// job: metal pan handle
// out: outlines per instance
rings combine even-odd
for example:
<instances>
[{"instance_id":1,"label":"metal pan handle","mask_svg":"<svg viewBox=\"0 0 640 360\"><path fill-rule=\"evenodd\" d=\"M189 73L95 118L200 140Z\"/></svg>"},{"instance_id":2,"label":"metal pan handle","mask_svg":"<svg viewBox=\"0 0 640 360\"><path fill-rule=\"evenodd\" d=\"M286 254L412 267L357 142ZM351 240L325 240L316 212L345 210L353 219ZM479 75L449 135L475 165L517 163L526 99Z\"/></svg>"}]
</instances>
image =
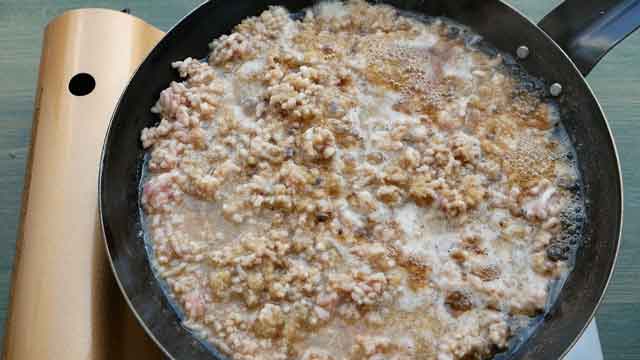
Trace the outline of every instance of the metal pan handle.
<instances>
[{"instance_id":1,"label":"metal pan handle","mask_svg":"<svg viewBox=\"0 0 640 360\"><path fill-rule=\"evenodd\" d=\"M640 0L566 0L543 18L539 25L547 34L559 44L574 62L582 74L586 76L599 61L605 55L620 42L640 27Z\"/></svg>"}]
</instances>

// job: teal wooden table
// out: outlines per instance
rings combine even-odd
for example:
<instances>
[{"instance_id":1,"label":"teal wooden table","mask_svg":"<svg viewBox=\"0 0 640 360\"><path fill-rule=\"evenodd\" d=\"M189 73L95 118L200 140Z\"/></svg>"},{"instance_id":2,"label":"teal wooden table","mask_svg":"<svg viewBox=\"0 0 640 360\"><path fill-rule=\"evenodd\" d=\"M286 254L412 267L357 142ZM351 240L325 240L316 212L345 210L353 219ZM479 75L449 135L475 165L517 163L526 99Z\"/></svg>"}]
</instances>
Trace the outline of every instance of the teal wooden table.
<instances>
[{"instance_id":1,"label":"teal wooden table","mask_svg":"<svg viewBox=\"0 0 640 360\"><path fill-rule=\"evenodd\" d=\"M194 0L173 0L169 2L149 0L0 0L0 338L2 338L10 285L10 277L19 217L20 203L30 131L43 28L50 19L68 9L83 7L130 8L134 14L164 30L169 28L200 1ZM640 33L632 36L605 58L588 78L606 113L613 129L621 158L625 185L625 220L623 246L614 278L597 318L606 359L640 359L640 282L637 278L640 272L640 214L640 148L637 144L640 139L640 50ZM536 21L561 1L558 0L510 0L512 4Z\"/></svg>"}]
</instances>

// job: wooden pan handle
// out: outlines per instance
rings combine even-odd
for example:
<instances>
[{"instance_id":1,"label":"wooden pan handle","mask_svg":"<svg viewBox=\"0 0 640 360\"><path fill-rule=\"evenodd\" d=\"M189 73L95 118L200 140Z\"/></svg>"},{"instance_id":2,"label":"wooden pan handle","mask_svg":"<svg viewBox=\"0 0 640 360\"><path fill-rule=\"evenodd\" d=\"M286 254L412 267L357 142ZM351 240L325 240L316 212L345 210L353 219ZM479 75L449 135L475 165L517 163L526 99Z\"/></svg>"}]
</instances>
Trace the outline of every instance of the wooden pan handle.
<instances>
[{"instance_id":1,"label":"wooden pan handle","mask_svg":"<svg viewBox=\"0 0 640 360\"><path fill-rule=\"evenodd\" d=\"M49 23L45 30L32 130L32 140L24 189L22 215L13 274L10 309L7 323L3 357L7 360L53 359L78 360L95 359L158 358L159 354L133 319L112 277L97 222L97 188L100 151L108 123L117 100L133 72L149 51L164 36L161 31L130 15L116 11L101 9L83 9L66 12Z\"/></svg>"}]
</instances>

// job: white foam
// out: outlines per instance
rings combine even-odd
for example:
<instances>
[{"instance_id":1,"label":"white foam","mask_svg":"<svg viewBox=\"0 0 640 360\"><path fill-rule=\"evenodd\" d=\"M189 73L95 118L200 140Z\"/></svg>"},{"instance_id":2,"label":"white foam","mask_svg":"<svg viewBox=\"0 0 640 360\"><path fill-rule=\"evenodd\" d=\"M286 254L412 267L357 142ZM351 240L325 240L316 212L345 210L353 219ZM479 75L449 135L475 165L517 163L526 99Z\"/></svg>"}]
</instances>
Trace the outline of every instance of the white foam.
<instances>
[{"instance_id":1,"label":"white foam","mask_svg":"<svg viewBox=\"0 0 640 360\"><path fill-rule=\"evenodd\" d=\"M404 46L422 49L427 49L431 48L439 41L439 37L436 34L428 32L423 32L414 39L405 39L398 41L397 45Z\"/></svg>"},{"instance_id":2,"label":"white foam","mask_svg":"<svg viewBox=\"0 0 640 360\"><path fill-rule=\"evenodd\" d=\"M396 219L400 225L403 231L409 236L415 234L419 227L418 220L418 214L419 210L416 204L412 202L408 202L407 204L400 208L396 212Z\"/></svg>"},{"instance_id":3,"label":"white foam","mask_svg":"<svg viewBox=\"0 0 640 360\"><path fill-rule=\"evenodd\" d=\"M232 106L234 118L239 121L239 125L243 128L248 129L252 129L256 128L256 122L254 117L251 117L247 116L241 106L237 105Z\"/></svg>"},{"instance_id":4,"label":"white foam","mask_svg":"<svg viewBox=\"0 0 640 360\"><path fill-rule=\"evenodd\" d=\"M450 61L446 62L443 66L443 72L445 76L457 77L464 80L471 80L473 77L472 73L473 63L471 56L468 54L460 56L461 55L456 56Z\"/></svg>"},{"instance_id":5,"label":"white foam","mask_svg":"<svg viewBox=\"0 0 640 360\"><path fill-rule=\"evenodd\" d=\"M551 186L534 199L527 202L524 206L524 212L529 216L534 216L546 212L549 206L550 201L552 197L556 191L555 187Z\"/></svg>"},{"instance_id":6,"label":"white foam","mask_svg":"<svg viewBox=\"0 0 640 360\"><path fill-rule=\"evenodd\" d=\"M237 70L239 75L243 77L247 78L255 74L261 72L264 67L266 61L262 58L256 58L258 59L251 60L246 62Z\"/></svg>"},{"instance_id":7,"label":"white foam","mask_svg":"<svg viewBox=\"0 0 640 360\"><path fill-rule=\"evenodd\" d=\"M432 301L435 296L434 292L429 288L424 288L419 290L415 292L409 288L403 287L400 295L397 300L396 305L399 309L403 311L410 312L415 311L419 307L427 303Z\"/></svg>"},{"instance_id":8,"label":"white foam","mask_svg":"<svg viewBox=\"0 0 640 360\"><path fill-rule=\"evenodd\" d=\"M349 226L353 229L359 229L365 226L364 220L362 215L352 210L346 201L347 200L342 200L339 210L340 210L341 218L344 224Z\"/></svg>"},{"instance_id":9,"label":"white foam","mask_svg":"<svg viewBox=\"0 0 640 360\"><path fill-rule=\"evenodd\" d=\"M322 2L317 6L317 13L320 17L335 18L340 18L349 15L349 10L345 7L343 3L339 1L328 1Z\"/></svg>"}]
</instances>

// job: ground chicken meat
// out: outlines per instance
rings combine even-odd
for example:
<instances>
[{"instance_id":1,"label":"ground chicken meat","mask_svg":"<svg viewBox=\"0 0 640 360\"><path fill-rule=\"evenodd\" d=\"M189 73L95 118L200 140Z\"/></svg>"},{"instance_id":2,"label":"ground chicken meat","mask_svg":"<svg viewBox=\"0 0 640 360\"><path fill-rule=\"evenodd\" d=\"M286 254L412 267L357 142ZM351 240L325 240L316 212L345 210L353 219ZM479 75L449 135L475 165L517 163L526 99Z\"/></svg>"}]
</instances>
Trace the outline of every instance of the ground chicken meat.
<instances>
[{"instance_id":1,"label":"ground chicken meat","mask_svg":"<svg viewBox=\"0 0 640 360\"><path fill-rule=\"evenodd\" d=\"M162 91L151 110L158 122L139 133L146 158L140 197L154 267L184 316L184 324L235 360L485 359L506 348L512 334L507 324L544 312L552 282L568 274L571 249L567 248L567 227L583 210L579 189L577 169L565 156L572 149L560 141L556 104L523 84L538 84L537 80L512 76L512 66L503 66L503 57L477 48L474 34L438 17L426 22L403 14L389 6L354 0L344 2L324 2L293 16L283 7L273 7L240 23L231 32L212 41L207 61L189 57L171 64L180 78Z\"/></svg>"}]
</instances>

